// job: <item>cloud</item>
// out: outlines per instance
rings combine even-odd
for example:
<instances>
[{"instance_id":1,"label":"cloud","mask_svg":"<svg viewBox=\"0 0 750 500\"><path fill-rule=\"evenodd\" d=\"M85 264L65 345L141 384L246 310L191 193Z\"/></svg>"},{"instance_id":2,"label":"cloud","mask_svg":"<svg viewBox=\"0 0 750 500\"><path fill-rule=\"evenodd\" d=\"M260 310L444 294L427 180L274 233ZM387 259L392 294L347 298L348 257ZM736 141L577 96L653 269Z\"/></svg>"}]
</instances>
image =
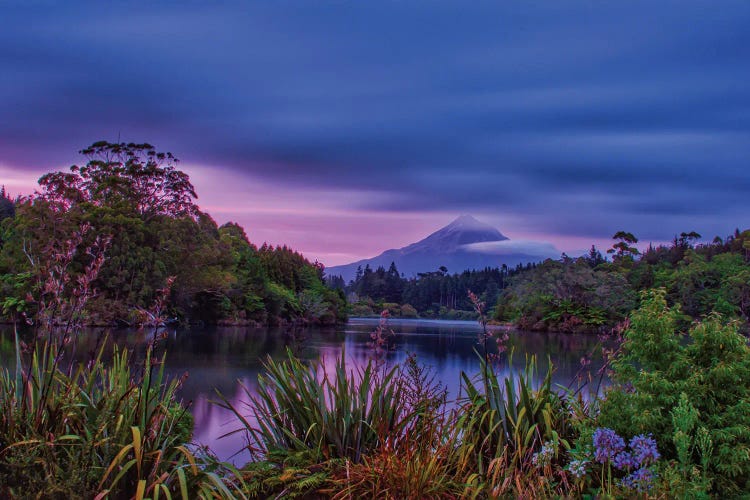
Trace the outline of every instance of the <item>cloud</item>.
<instances>
[{"instance_id":1,"label":"cloud","mask_svg":"<svg viewBox=\"0 0 750 500\"><path fill-rule=\"evenodd\" d=\"M558 258L561 252L554 247L551 243L525 240L505 240L501 241L482 242L463 245L462 248L468 251L496 255L506 255L521 254L541 258Z\"/></svg>"},{"instance_id":2,"label":"cloud","mask_svg":"<svg viewBox=\"0 0 750 500\"><path fill-rule=\"evenodd\" d=\"M624 228L660 240L686 229L725 236L750 216L745 194L750 186L750 89L744 84L750 76L750 3L729 0L719 9L706 9L703 2L554 3L364 2L269 3L103 4L71 1L62 6L27 2L5 7L0 26L0 117L0 163L21 170L63 168L80 159L74 152L98 139L148 141L186 161L227 173L239 186L255 180L286 199L314 198L328 210L331 204L309 193L317 191L333 199L337 210L395 215L402 213L445 214L469 213L518 221L504 231L602 237ZM237 210L265 209L247 198Z\"/></svg>"}]
</instances>

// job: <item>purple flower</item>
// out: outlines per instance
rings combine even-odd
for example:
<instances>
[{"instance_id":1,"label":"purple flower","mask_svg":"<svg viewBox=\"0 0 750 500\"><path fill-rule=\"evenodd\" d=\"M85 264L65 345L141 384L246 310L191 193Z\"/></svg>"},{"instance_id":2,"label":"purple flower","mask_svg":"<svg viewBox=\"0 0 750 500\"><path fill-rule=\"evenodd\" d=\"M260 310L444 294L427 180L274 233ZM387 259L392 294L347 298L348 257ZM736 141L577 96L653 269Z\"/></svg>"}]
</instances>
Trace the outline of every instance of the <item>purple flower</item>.
<instances>
[{"instance_id":1,"label":"purple flower","mask_svg":"<svg viewBox=\"0 0 750 500\"><path fill-rule=\"evenodd\" d=\"M622 479L621 484L626 488L642 493L651 489L653 485L654 475L650 469L646 468L640 468Z\"/></svg>"},{"instance_id":2,"label":"purple flower","mask_svg":"<svg viewBox=\"0 0 750 500\"><path fill-rule=\"evenodd\" d=\"M637 465L632 454L626 451L622 451L615 456L613 460L613 464L617 469L622 470L628 470Z\"/></svg>"},{"instance_id":3,"label":"purple flower","mask_svg":"<svg viewBox=\"0 0 750 500\"><path fill-rule=\"evenodd\" d=\"M660 458L660 453L658 452L657 445L651 434L647 435L640 434L631 439L629 444L635 459L638 465L643 466L651 464Z\"/></svg>"},{"instance_id":4,"label":"purple flower","mask_svg":"<svg viewBox=\"0 0 750 500\"><path fill-rule=\"evenodd\" d=\"M607 428L598 428L593 435L593 443L595 450L595 459L602 464L609 460L614 459L616 455L625 449L625 441L614 430Z\"/></svg>"}]
</instances>

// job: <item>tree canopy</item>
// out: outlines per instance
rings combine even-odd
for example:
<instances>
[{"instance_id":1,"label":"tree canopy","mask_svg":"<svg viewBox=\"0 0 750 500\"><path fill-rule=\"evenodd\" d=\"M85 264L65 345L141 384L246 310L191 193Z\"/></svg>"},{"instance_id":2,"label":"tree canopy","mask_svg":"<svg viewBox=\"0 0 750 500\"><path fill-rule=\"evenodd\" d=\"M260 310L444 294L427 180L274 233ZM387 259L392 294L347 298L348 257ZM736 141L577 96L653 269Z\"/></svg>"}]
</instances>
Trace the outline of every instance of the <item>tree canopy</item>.
<instances>
[{"instance_id":1,"label":"tree canopy","mask_svg":"<svg viewBox=\"0 0 750 500\"><path fill-rule=\"evenodd\" d=\"M81 243L82 249L98 238L107 238L106 258L94 283L97 292L86 312L91 323L137 322L167 282L171 283L167 312L172 316L186 320L219 323L294 321L331 322L340 321L345 313L342 296L323 287L321 266L309 262L300 254L284 247L272 248L264 244L259 251L249 240L243 228L234 222L221 227L195 204L197 196L187 174L176 168L178 161L172 154L159 152L149 144L97 142L80 152L89 160L82 166L73 165L68 172L52 172L41 177L39 193L11 204L12 210L8 209L5 194L0 199L0 213L9 213L10 223L3 224L0 254L0 275L28 273L32 276L44 273L43 264L55 242L66 241L83 227L88 228ZM72 267L73 276L85 267L88 256L80 251Z\"/></svg>"},{"instance_id":2,"label":"tree canopy","mask_svg":"<svg viewBox=\"0 0 750 500\"><path fill-rule=\"evenodd\" d=\"M88 160L84 166L73 165L68 172L52 172L41 177L39 183L42 188L42 197L57 207L64 208L83 203L132 212L145 219L149 219L159 215L174 216L194 215L198 210L194 202L197 196L187 174L176 169L177 159L170 153L157 152L151 144L115 143L100 141L80 151Z\"/></svg>"}]
</instances>

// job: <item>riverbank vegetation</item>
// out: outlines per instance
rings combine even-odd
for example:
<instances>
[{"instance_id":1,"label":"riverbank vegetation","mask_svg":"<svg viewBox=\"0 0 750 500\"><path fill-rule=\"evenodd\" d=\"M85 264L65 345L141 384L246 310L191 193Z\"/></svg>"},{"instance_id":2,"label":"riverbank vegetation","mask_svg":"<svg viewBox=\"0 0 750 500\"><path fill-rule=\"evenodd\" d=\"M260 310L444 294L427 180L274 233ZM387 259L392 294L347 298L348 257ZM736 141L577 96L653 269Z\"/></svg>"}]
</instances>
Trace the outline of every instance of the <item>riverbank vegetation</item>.
<instances>
[{"instance_id":1,"label":"riverbank vegetation","mask_svg":"<svg viewBox=\"0 0 750 500\"><path fill-rule=\"evenodd\" d=\"M681 331L678 308L668 305L664 288L642 293L641 304L623 325L617 341L604 350L612 384L601 394L552 387L551 372L538 375L533 357L527 360L526 369L501 376L506 360L496 356L478 358L476 374L462 374L462 394L456 402L447 402L445 388L411 357L402 366L383 366L376 357L363 369L347 372L342 357L330 373L317 363L303 364L291 356L285 361L268 360L256 396L249 394L249 411L255 420L248 420L242 410L224 402L242 421L257 459L242 470L244 482L255 497L408 498L586 498L732 498L750 494L750 349L736 322L715 314Z\"/></svg>"},{"instance_id":2,"label":"riverbank vegetation","mask_svg":"<svg viewBox=\"0 0 750 500\"><path fill-rule=\"evenodd\" d=\"M97 354L89 362L63 369L53 340L24 355L20 370L3 370L0 376L0 482L6 497L83 495L95 498L571 498L734 498L750 494L750 350L736 323L715 314L681 331L678 308L668 306L664 288L643 293L641 304L625 323L619 340L605 351L612 385L599 394L553 386L550 372L537 373L535 358L528 358L525 369L508 371L505 356L478 355L476 372L462 374L460 397L449 402L444 385L412 356L401 365L390 365L375 351L365 367L346 367L343 354L333 365L300 361L290 352L286 360L267 360L256 391L247 391L248 406L234 407L227 399L219 403L236 414L235 442L247 442L254 460L239 469L218 461L207 451L190 446L190 418L177 396L180 381L163 380L163 359L154 359L150 348L142 361L133 361L127 352L115 352L111 358Z\"/></svg>"},{"instance_id":3,"label":"riverbank vegetation","mask_svg":"<svg viewBox=\"0 0 750 500\"><path fill-rule=\"evenodd\" d=\"M750 230L736 232L723 239L716 236L710 243L695 243L701 236L694 232L682 233L669 245L650 246L641 254L634 245L638 240L632 233L618 232L606 258L593 246L588 254L578 258L564 257L509 269L504 267L448 274L445 268L408 279L400 276L394 264L389 270L365 268L350 284L343 287L352 305L352 315L371 315L384 307L395 317L437 317L447 319L476 319L466 293L468 289L475 292L484 302L493 306L490 313L495 321L512 324L524 330L582 333L601 333L609 330L638 306L641 291L664 287L668 304L681 304L681 321L688 323L715 311L740 321L742 330L747 330L750 317ZM328 278L329 285L343 286L341 279Z\"/></svg>"},{"instance_id":4,"label":"riverbank vegetation","mask_svg":"<svg viewBox=\"0 0 750 500\"><path fill-rule=\"evenodd\" d=\"M69 172L52 172L41 177L39 193L11 200L3 189L0 198L0 285L5 296L13 295L19 302L42 280L46 271L39 258L78 234L77 252L67 271L74 281L91 258L82 250L98 240L106 243L106 259L93 285L98 292L87 304L85 315L89 324L140 324L150 322L154 314L149 309L160 290L170 281L170 294L162 305L170 318L186 322L238 324L294 322L333 324L346 319L345 304L341 294L323 286L323 265L309 262L300 254L284 246L254 245L248 239L243 228L233 222L220 226L196 205L197 194L185 173L177 169L178 160L168 153L160 153L148 144L114 144L99 141L81 152L88 160L84 166L72 166Z\"/></svg>"},{"instance_id":5,"label":"riverbank vegetation","mask_svg":"<svg viewBox=\"0 0 750 500\"><path fill-rule=\"evenodd\" d=\"M0 297L1 312L14 320L14 361L0 369L0 496L6 498L170 498L179 494L183 497L234 498L234 477L240 485L239 473L230 465L221 463L208 452L190 447L194 420L177 395L183 380L168 380L164 374L164 356L154 356L153 347L160 338L156 333L142 358L124 348L105 353L105 340L84 359L71 359L86 317L84 313L95 294L93 287L105 262L103 241L97 240L83 251L90 258L73 279L72 271L84 234L77 233L67 240L50 245L49 253L38 256L38 263L45 273L20 301L12 287L10 293ZM21 340L17 326L30 322L34 333L26 343ZM158 309L169 291L166 287L156 296L154 310ZM23 278L14 282L20 288L26 284Z\"/></svg>"},{"instance_id":6,"label":"riverbank vegetation","mask_svg":"<svg viewBox=\"0 0 750 500\"><path fill-rule=\"evenodd\" d=\"M619 233L615 235L617 242L610 251L613 255L612 261L605 261L593 246L590 255L576 259L564 258L559 261L547 261L533 269L518 276L500 295L495 311L496 319L503 321L512 321L522 328L555 331L594 331L601 326L608 327L624 318L638 304L639 292L653 288L665 288L667 303L681 305L680 321L687 322L717 312L740 321L742 329L746 331L750 312L750 231L737 231L724 239L717 237L711 243L695 244L699 235L693 232L683 233L669 245L650 246L641 254L631 245L638 240L630 233Z\"/></svg>"},{"instance_id":7,"label":"riverbank vegetation","mask_svg":"<svg viewBox=\"0 0 750 500\"><path fill-rule=\"evenodd\" d=\"M54 342L45 342L32 352L28 366L18 366L14 374L4 367L0 376L0 494L5 498L167 498L181 494L184 499L204 494L210 498L235 498L232 478L239 478L239 473L230 464L222 464L207 451L191 449L192 417L176 396L181 381L164 379L164 358L154 359L150 348L143 361L135 362L129 352L116 350L109 360L103 360L101 350L87 363L66 367L58 360L59 344Z\"/></svg>"}]
</instances>

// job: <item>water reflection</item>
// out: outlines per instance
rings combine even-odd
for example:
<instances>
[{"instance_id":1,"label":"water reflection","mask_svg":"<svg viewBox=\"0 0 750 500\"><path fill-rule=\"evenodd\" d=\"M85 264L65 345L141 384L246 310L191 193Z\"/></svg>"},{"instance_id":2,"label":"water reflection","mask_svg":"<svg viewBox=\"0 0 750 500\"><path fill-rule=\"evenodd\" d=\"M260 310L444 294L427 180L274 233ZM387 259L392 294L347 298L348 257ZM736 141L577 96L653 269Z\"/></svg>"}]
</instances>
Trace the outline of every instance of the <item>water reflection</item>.
<instances>
[{"instance_id":1,"label":"water reflection","mask_svg":"<svg viewBox=\"0 0 750 500\"><path fill-rule=\"evenodd\" d=\"M263 361L268 354L275 359L284 359L287 348L304 359L322 358L325 365L332 366L345 350L347 365L352 366L365 364L372 353L368 345L370 334L378 324L378 319L352 319L348 324L335 329L310 329L293 331L269 328L258 329L221 327L194 328L169 331L165 339L158 344L158 353L167 352L166 372L171 378L189 374L181 390L182 399L189 403L195 419L195 441L210 447L222 459L230 459L240 465L248 459L247 453L236 453L243 448L244 438L239 434L220 439L225 434L237 428L238 424L230 413L214 404L218 391L235 404L242 406L246 396L240 384L254 392ZM481 327L474 322L413 320L392 320L389 327L395 332L394 349L386 353L386 363L402 362L411 353L416 354L419 361L433 368L453 400L460 394L460 372L478 373ZM553 382L566 386L574 382L581 366L580 361L598 342L597 337L566 334L511 332L508 345L514 352L513 369L523 368L527 354L538 356L539 373L544 374L549 358L555 367ZM77 360L84 360L97 350L100 340L105 336L109 339L105 349L109 354L114 343L134 350L136 359L141 359L153 334L147 331L125 330L106 331L98 329L86 332L77 339L73 354ZM11 370L14 364L12 327L0 326L0 362ZM510 371L505 352L499 366L505 375ZM590 368L593 372L600 366L594 361Z\"/></svg>"}]
</instances>

